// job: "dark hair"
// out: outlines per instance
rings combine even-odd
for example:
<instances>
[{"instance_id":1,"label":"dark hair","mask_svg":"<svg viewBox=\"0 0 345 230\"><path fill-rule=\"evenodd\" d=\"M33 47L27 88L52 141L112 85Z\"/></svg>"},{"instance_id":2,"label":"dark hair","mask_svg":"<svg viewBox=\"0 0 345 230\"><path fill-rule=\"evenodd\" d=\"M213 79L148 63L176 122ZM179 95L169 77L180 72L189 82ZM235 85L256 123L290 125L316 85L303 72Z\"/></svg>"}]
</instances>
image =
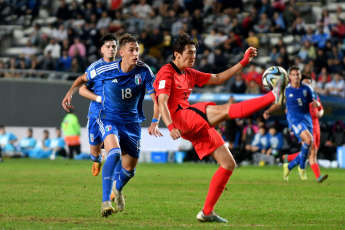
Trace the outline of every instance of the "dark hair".
<instances>
[{"instance_id":1,"label":"dark hair","mask_svg":"<svg viewBox=\"0 0 345 230\"><path fill-rule=\"evenodd\" d=\"M198 43L196 41L192 40L190 36L188 34L184 33L183 33L175 40L172 46L172 49L173 55L172 59L175 60L174 51L175 53L175 51L181 54L182 54L184 50L186 45L194 45L197 49L198 47Z\"/></svg>"},{"instance_id":2,"label":"dark hair","mask_svg":"<svg viewBox=\"0 0 345 230\"><path fill-rule=\"evenodd\" d=\"M301 82L305 79L313 80L312 79L310 76L303 74L302 73Z\"/></svg>"},{"instance_id":3,"label":"dark hair","mask_svg":"<svg viewBox=\"0 0 345 230\"><path fill-rule=\"evenodd\" d=\"M28 131L33 132L33 129L32 128L28 128Z\"/></svg>"},{"instance_id":4,"label":"dark hair","mask_svg":"<svg viewBox=\"0 0 345 230\"><path fill-rule=\"evenodd\" d=\"M44 131L43 129L43 132L49 134L49 132L46 128Z\"/></svg>"},{"instance_id":5,"label":"dark hair","mask_svg":"<svg viewBox=\"0 0 345 230\"><path fill-rule=\"evenodd\" d=\"M0 125L0 128L5 128L5 126L4 125Z\"/></svg>"},{"instance_id":6,"label":"dark hair","mask_svg":"<svg viewBox=\"0 0 345 230\"><path fill-rule=\"evenodd\" d=\"M105 35L101 37L99 41L100 41L100 45L103 46L106 42L110 41L114 41L117 42L116 36L112 33L106 33Z\"/></svg>"},{"instance_id":7,"label":"dark hair","mask_svg":"<svg viewBox=\"0 0 345 230\"><path fill-rule=\"evenodd\" d=\"M132 34L126 33L122 35L119 40L119 45L120 49L121 47L126 45L128 43L136 43L138 42L135 37Z\"/></svg>"},{"instance_id":8,"label":"dark hair","mask_svg":"<svg viewBox=\"0 0 345 230\"><path fill-rule=\"evenodd\" d=\"M290 75L292 70L295 70L300 71L300 68L296 65L291 66L288 70L288 75Z\"/></svg>"}]
</instances>

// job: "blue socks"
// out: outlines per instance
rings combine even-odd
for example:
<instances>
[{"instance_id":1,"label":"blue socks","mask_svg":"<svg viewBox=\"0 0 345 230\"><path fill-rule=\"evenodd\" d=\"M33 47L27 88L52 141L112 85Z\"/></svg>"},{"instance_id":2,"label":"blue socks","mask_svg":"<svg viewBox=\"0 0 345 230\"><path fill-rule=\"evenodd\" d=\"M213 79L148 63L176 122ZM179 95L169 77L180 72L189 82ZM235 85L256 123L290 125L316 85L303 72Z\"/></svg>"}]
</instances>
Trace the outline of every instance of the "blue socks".
<instances>
[{"instance_id":1,"label":"blue socks","mask_svg":"<svg viewBox=\"0 0 345 230\"><path fill-rule=\"evenodd\" d=\"M304 143L303 142L302 147L300 155L300 167L301 169L305 169L305 163L307 159L311 145L306 145L308 144Z\"/></svg>"},{"instance_id":2,"label":"blue socks","mask_svg":"<svg viewBox=\"0 0 345 230\"><path fill-rule=\"evenodd\" d=\"M101 156L95 157L97 156L93 156L90 152L90 157L93 162L101 162L102 158L102 154L99 155Z\"/></svg>"},{"instance_id":3,"label":"blue socks","mask_svg":"<svg viewBox=\"0 0 345 230\"><path fill-rule=\"evenodd\" d=\"M132 171L128 171L121 167L121 170L118 178L116 178L116 189L120 191L121 191L128 181L133 177L134 177L135 173L135 169Z\"/></svg>"},{"instance_id":4,"label":"blue socks","mask_svg":"<svg viewBox=\"0 0 345 230\"><path fill-rule=\"evenodd\" d=\"M288 168L290 170L296 166L296 165L300 164L300 168L303 169L305 169L305 163L307 159L309 152L311 146L306 144L305 142L304 144L303 142L301 151L296 158L289 163Z\"/></svg>"},{"instance_id":5,"label":"blue socks","mask_svg":"<svg viewBox=\"0 0 345 230\"><path fill-rule=\"evenodd\" d=\"M110 199L111 191L113 183L113 175L115 171L115 169L119 161L121 161L121 149L119 148L114 148L109 151L107 159L103 167L102 173L102 177L103 197L103 202L105 201L109 201Z\"/></svg>"}]
</instances>

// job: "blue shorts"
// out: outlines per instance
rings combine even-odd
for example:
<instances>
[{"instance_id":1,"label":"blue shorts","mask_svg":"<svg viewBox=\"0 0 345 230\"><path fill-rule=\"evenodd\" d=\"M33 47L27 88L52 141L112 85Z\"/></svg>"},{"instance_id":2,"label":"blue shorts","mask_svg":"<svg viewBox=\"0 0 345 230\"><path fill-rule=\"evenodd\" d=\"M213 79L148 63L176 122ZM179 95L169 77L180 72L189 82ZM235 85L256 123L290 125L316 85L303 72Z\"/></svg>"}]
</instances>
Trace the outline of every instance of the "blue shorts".
<instances>
[{"instance_id":1,"label":"blue shorts","mask_svg":"<svg viewBox=\"0 0 345 230\"><path fill-rule=\"evenodd\" d=\"M313 128L308 126L303 122L296 122L292 124L290 129L294 132L295 135L298 139L300 143L302 140L300 136L301 132L305 130L308 130L312 135L313 133Z\"/></svg>"},{"instance_id":2,"label":"blue shorts","mask_svg":"<svg viewBox=\"0 0 345 230\"><path fill-rule=\"evenodd\" d=\"M118 132L116 128L113 128L114 125L110 122L106 120L102 120L98 118L94 118L90 117L88 121L87 128L88 128L89 144L92 145L97 145L103 142L106 136L110 134L114 134L118 137Z\"/></svg>"},{"instance_id":3,"label":"blue shorts","mask_svg":"<svg viewBox=\"0 0 345 230\"><path fill-rule=\"evenodd\" d=\"M110 134L116 135L119 139L121 149L129 155L134 158L139 158L140 154L141 129L140 123L125 124L121 124L115 123L109 120L103 120L96 118L89 118L88 126L89 134L89 141L90 145L96 145L103 142L106 137Z\"/></svg>"}]
</instances>

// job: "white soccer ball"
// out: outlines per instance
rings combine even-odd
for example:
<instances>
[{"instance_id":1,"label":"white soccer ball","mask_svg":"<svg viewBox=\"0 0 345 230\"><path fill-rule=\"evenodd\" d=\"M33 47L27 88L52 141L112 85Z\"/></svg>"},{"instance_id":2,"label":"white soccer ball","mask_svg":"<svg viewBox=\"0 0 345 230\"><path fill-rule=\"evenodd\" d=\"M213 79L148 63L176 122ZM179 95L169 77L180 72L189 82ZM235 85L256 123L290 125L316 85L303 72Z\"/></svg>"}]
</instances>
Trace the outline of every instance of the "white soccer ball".
<instances>
[{"instance_id":1,"label":"white soccer ball","mask_svg":"<svg viewBox=\"0 0 345 230\"><path fill-rule=\"evenodd\" d=\"M287 79L288 77L287 73L285 69L279 66L272 66L268 68L267 68L263 74L262 79L263 85L268 88L272 90L277 83L278 81L281 77L283 74L283 79Z\"/></svg>"}]
</instances>

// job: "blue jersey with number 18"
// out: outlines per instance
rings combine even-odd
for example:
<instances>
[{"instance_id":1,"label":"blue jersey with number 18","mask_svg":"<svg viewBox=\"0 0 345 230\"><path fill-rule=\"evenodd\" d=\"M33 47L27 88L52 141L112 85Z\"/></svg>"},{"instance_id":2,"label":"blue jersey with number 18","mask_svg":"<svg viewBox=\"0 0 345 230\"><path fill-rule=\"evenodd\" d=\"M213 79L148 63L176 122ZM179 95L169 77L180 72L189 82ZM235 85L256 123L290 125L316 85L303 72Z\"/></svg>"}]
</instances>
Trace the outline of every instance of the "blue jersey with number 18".
<instances>
[{"instance_id":1,"label":"blue jersey with number 18","mask_svg":"<svg viewBox=\"0 0 345 230\"><path fill-rule=\"evenodd\" d=\"M87 73L87 78L89 82L103 81L102 98L102 108L99 117L102 119L111 120L116 123L132 123L134 122L139 123L145 120L142 107L144 97L146 90L149 95L155 91L152 85L154 80L154 75L148 66L144 62L139 61L133 70L125 74L121 69L120 65L122 60L118 60L111 68L107 67L89 69Z\"/></svg>"},{"instance_id":2,"label":"blue jersey with number 18","mask_svg":"<svg viewBox=\"0 0 345 230\"><path fill-rule=\"evenodd\" d=\"M317 97L312 87L302 82L301 85L298 89L292 87L290 83L285 90L286 98L287 118L289 125L290 130L293 123L297 123L304 122L308 127L311 131L313 127L312 125L312 121L309 109L309 105L313 100L313 99L317 100Z\"/></svg>"}]
</instances>

